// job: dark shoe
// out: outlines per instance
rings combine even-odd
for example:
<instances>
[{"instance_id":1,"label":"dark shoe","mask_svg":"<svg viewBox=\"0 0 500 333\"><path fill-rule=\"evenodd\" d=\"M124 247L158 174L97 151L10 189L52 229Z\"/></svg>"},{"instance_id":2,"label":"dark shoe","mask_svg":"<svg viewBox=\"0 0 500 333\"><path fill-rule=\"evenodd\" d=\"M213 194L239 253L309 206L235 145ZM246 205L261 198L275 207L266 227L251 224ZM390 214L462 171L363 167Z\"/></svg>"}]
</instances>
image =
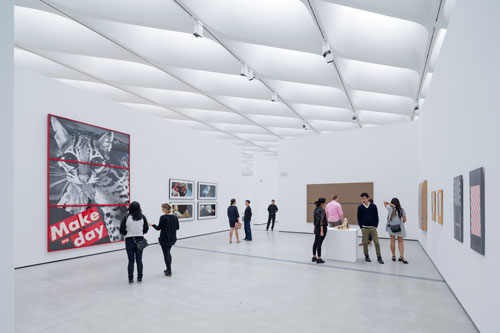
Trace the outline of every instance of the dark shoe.
<instances>
[{"instance_id":1,"label":"dark shoe","mask_svg":"<svg viewBox=\"0 0 500 333\"><path fill-rule=\"evenodd\" d=\"M137 282L142 282L142 276L141 278L137 278Z\"/></svg>"},{"instance_id":2,"label":"dark shoe","mask_svg":"<svg viewBox=\"0 0 500 333\"><path fill-rule=\"evenodd\" d=\"M394 256L392 256L392 261L396 262L394 261L396 261L396 257Z\"/></svg>"},{"instance_id":3,"label":"dark shoe","mask_svg":"<svg viewBox=\"0 0 500 333\"><path fill-rule=\"evenodd\" d=\"M384 264L384 262L381 257L378 257L377 260L380 264Z\"/></svg>"},{"instance_id":4,"label":"dark shoe","mask_svg":"<svg viewBox=\"0 0 500 333\"><path fill-rule=\"evenodd\" d=\"M369 255L365 256L365 261L367 262L371 262L371 260L369 256L367 256Z\"/></svg>"},{"instance_id":5,"label":"dark shoe","mask_svg":"<svg viewBox=\"0 0 500 333\"><path fill-rule=\"evenodd\" d=\"M317 260L317 258L316 257L312 257L312 262L316 262Z\"/></svg>"},{"instance_id":6,"label":"dark shoe","mask_svg":"<svg viewBox=\"0 0 500 333\"><path fill-rule=\"evenodd\" d=\"M325 263L325 261L323 259L319 258L318 258L316 262L318 264Z\"/></svg>"},{"instance_id":7,"label":"dark shoe","mask_svg":"<svg viewBox=\"0 0 500 333\"><path fill-rule=\"evenodd\" d=\"M271 231L274 231L274 229L271 229Z\"/></svg>"},{"instance_id":8,"label":"dark shoe","mask_svg":"<svg viewBox=\"0 0 500 333\"><path fill-rule=\"evenodd\" d=\"M135 281L132 279L130 279L128 280L129 284L133 283Z\"/></svg>"},{"instance_id":9,"label":"dark shoe","mask_svg":"<svg viewBox=\"0 0 500 333\"><path fill-rule=\"evenodd\" d=\"M408 260L407 262L405 259L401 257L397 260L400 262L405 263L403 264L408 264Z\"/></svg>"},{"instance_id":10,"label":"dark shoe","mask_svg":"<svg viewBox=\"0 0 500 333\"><path fill-rule=\"evenodd\" d=\"M171 271L167 271L166 274L167 277L171 277L172 276L172 272Z\"/></svg>"}]
</instances>

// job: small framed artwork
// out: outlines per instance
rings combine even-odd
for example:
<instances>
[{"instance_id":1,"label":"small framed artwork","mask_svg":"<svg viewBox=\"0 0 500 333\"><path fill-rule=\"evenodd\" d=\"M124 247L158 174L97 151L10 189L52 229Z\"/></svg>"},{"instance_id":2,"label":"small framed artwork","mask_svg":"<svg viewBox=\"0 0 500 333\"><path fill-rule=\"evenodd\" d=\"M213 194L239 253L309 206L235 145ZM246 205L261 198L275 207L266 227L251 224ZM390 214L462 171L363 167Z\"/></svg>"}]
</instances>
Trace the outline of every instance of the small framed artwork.
<instances>
[{"instance_id":1,"label":"small framed artwork","mask_svg":"<svg viewBox=\"0 0 500 333\"><path fill-rule=\"evenodd\" d=\"M217 184L215 183L202 182L198 182L198 192L197 190L199 200L216 200L217 198Z\"/></svg>"},{"instance_id":2,"label":"small framed artwork","mask_svg":"<svg viewBox=\"0 0 500 333\"><path fill-rule=\"evenodd\" d=\"M198 202L198 218L199 220L208 219L213 219L217 217L217 203L213 202Z\"/></svg>"},{"instance_id":3,"label":"small framed artwork","mask_svg":"<svg viewBox=\"0 0 500 333\"><path fill-rule=\"evenodd\" d=\"M437 213L438 223L442 225L443 223L443 191L442 189L437 191Z\"/></svg>"},{"instance_id":4,"label":"small framed artwork","mask_svg":"<svg viewBox=\"0 0 500 333\"><path fill-rule=\"evenodd\" d=\"M453 197L454 203L454 237L457 241L463 242L463 175L458 175L460 176L455 177L453 181L454 193Z\"/></svg>"},{"instance_id":5,"label":"small framed artwork","mask_svg":"<svg viewBox=\"0 0 500 333\"><path fill-rule=\"evenodd\" d=\"M195 213L194 209L195 205L194 203L189 203L182 202L178 203L170 203L170 204L172 208L172 214L176 216L177 216L180 222L185 221L190 221L194 220Z\"/></svg>"},{"instance_id":6,"label":"small framed artwork","mask_svg":"<svg viewBox=\"0 0 500 333\"><path fill-rule=\"evenodd\" d=\"M418 201L418 216L419 228L424 231L427 231L427 204L428 206L427 199L427 180L425 180L420 183L419 182Z\"/></svg>"},{"instance_id":7,"label":"small framed artwork","mask_svg":"<svg viewBox=\"0 0 500 333\"><path fill-rule=\"evenodd\" d=\"M435 223L437 218L436 209L436 191L432 191L431 194L431 207L432 219Z\"/></svg>"},{"instance_id":8,"label":"small framed artwork","mask_svg":"<svg viewBox=\"0 0 500 333\"><path fill-rule=\"evenodd\" d=\"M189 200L194 200L194 190L195 182L193 181L174 179L169 179L169 198L171 199L180 200L184 199Z\"/></svg>"},{"instance_id":9,"label":"small framed artwork","mask_svg":"<svg viewBox=\"0 0 500 333\"><path fill-rule=\"evenodd\" d=\"M470 226L471 248L480 254L485 255L485 183L484 170L482 167L469 172L469 178L470 208Z\"/></svg>"}]
</instances>

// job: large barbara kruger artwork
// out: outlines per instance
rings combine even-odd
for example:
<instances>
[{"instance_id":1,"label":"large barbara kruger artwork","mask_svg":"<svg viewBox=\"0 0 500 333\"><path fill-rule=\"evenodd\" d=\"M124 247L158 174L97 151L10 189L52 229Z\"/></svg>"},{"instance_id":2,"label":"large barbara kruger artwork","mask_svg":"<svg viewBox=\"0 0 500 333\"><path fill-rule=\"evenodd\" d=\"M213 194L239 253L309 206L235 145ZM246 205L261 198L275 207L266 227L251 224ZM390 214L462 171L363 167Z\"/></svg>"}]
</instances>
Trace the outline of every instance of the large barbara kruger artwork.
<instances>
[{"instance_id":1,"label":"large barbara kruger artwork","mask_svg":"<svg viewBox=\"0 0 500 333\"><path fill-rule=\"evenodd\" d=\"M127 209L130 202L130 136L127 134L52 115L48 115L48 251L61 250L120 241L124 239L119 232L120 221L127 213Z\"/></svg>"}]
</instances>

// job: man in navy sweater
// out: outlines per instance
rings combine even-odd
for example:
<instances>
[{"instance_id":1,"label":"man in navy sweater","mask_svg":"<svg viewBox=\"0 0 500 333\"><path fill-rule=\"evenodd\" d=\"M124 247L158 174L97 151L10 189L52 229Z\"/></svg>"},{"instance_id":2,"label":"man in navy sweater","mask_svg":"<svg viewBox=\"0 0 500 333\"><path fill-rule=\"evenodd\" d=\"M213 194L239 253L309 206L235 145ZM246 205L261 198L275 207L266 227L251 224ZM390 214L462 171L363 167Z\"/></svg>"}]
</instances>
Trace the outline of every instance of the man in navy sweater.
<instances>
[{"instance_id":1,"label":"man in navy sweater","mask_svg":"<svg viewBox=\"0 0 500 333\"><path fill-rule=\"evenodd\" d=\"M377 206L373 203L369 203L369 195L365 192L360 195L361 197L362 204L358 206L357 215L358 223L362 231L363 249L364 249L365 259L367 262L371 262L369 257L368 246L369 238L371 234L371 236L375 245L377 257L377 259L380 264L384 264L381 256L380 245L378 237L377 230L379 219Z\"/></svg>"}]
</instances>

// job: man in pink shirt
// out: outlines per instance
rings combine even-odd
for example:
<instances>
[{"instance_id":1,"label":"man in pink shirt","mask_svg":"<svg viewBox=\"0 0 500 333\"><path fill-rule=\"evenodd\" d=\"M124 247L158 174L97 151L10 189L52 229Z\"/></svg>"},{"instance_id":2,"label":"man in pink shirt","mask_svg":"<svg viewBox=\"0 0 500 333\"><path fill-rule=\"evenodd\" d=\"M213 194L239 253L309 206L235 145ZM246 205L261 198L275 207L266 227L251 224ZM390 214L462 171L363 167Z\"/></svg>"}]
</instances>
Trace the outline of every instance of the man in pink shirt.
<instances>
[{"instance_id":1,"label":"man in pink shirt","mask_svg":"<svg viewBox=\"0 0 500 333\"><path fill-rule=\"evenodd\" d=\"M325 209L327 217L328 223L331 227L333 227L338 226L342 224L343 217L343 213L342 208L339 202L338 201L338 195L334 195L331 201L326 205Z\"/></svg>"}]
</instances>

